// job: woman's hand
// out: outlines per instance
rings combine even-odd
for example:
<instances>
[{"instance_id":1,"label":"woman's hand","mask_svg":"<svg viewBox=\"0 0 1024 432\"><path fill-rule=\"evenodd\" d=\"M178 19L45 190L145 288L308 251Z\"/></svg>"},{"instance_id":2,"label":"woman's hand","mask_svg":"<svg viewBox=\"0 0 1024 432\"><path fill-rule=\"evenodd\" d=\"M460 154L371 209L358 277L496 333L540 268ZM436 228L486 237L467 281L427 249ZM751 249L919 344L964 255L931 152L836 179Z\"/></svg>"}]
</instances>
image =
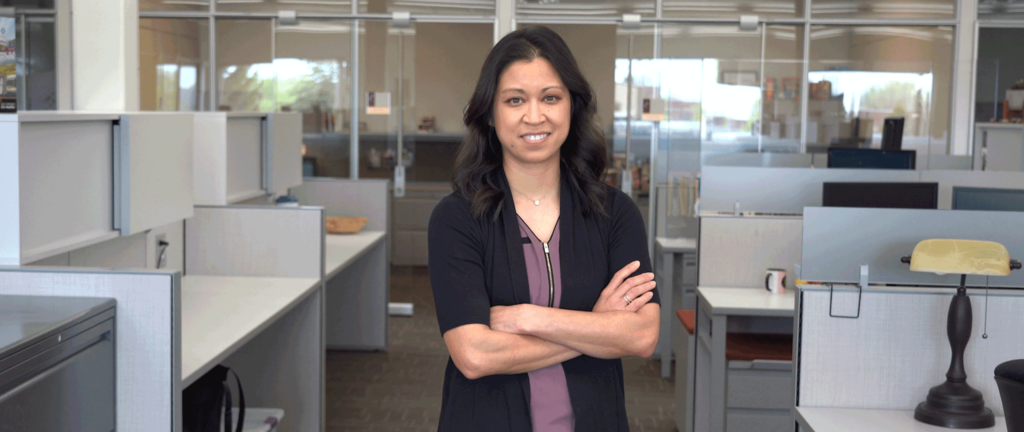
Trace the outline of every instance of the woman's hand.
<instances>
[{"instance_id":1,"label":"woman's hand","mask_svg":"<svg viewBox=\"0 0 1024 432\"><path fill-rule=\"evenodd\" d=\"M512 306L492 306L490 310L490 326L491 330L514 334L527 334L523 325L526 315L529 311L530 304L521 304Z\"/></svg>"},{"instance_id":2,"label":"woman's hand","mask_svg":"<svg viewBox=\"0 0 1024 432\"><path fill-rule=\"evenodd\" d=\"M626 279L626 277L636 271L640 265L640 261L634 261L617 272L603 291L594 307L592 312L624 311L635 312L650 301L653 297L653 290L656 285L653 273L646 273ZM626 295L632 301L626 302Z\"/></svg>"}]
</instances>

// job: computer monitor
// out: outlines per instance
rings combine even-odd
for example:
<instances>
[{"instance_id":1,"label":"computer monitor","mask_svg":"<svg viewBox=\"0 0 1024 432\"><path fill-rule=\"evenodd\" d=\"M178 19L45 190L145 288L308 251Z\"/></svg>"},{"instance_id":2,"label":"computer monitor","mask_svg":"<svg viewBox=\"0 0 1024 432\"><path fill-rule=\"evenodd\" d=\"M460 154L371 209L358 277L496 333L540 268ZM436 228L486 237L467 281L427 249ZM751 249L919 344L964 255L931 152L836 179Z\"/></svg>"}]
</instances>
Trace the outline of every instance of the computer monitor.
<instances>
[{"instance_id":1,"label":"computer monitor","mask_svg":"<svg viewBox=\"0 0 1024 432\"><path fill-rule=\"evenodd\" d=\"M1016 189L978 188L972 187L953 187L952 209L957 210L1015 211L1024 213L1024 190Z\"/></svg>"},{"instance_id":2,"label":"computer monitor","mask_svg":"<svg viewBox=\"0 0 1024 432\"><path fill-rule=\"evenodd\" d=\"M833 147L828 149L828 168L853 168L876 169L915 169L916 163L916 150L891 150L848 148L837 148Z\"/></svg>"},{"instance_id":3,"label":"computer monitor","mask_svg":"<svg viewBox=\"0 0 1024 432\"><path fill-rule=\"evenodd\" d=\"M828 207L888 208L921 209L936 209L938 202L938 183L837 183L825 182L823 186L823 206Z\"/></svg>"}]
</instances>

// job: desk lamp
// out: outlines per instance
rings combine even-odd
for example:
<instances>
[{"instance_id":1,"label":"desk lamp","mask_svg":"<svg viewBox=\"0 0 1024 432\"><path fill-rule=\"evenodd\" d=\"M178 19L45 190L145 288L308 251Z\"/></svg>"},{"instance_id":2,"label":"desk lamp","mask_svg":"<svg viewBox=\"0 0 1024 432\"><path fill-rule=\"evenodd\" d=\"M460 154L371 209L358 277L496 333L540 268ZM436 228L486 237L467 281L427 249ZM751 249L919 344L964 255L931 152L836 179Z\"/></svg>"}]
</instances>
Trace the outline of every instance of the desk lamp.
<instances>
[{"instance_id":1,"label":"desk lamp","mask_svg":"<svg viewBox=\"0 0 1024 432\"><path fill-rule=\"evenodd\" d=\"M932 239L920 242L915 248L911 256L902 257L901 262L910 264L910 271L935 273L940 275L951 274L961 274L960 284L951 302L947 319L947 333L952 350L952 357L945 383L931 388L925 401L917 406L914 417L920 422L949 428L972 429L991 427L996 422L990 409L986 408L982 393L968 385L964 364L964 353L972 331L972 310L970 300L966 293L966 275L1006 276L1014 269L1021 269L1021 262L1010 259L1007 249L999 243L969 240Z\"/></svg>"}]
</instances>

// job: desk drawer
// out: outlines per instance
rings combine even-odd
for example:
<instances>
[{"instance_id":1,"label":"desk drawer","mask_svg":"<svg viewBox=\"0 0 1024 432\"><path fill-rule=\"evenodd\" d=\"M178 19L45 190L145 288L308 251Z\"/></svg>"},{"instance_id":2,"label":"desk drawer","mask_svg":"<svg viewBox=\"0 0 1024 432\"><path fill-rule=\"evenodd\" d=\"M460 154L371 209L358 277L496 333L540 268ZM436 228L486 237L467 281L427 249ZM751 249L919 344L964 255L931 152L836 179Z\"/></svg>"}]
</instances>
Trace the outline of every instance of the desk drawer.
<instances>
[{"instance_id":1,"label":"desk drawer","mask_svg":"<svg viewBox=\"0 0 1024 432\"><path fill-rule=\"evenodd\" d=\"M771 370L757 369L757 362L731 362L740 364L751 365L750 369L735 369L731 364L727 374L727 407L732 408L789 410L794 402L792 372L788 370Z\"/></svg>"},{"instance_id":2,"label":"desk drawer","mask_svg":"<svg viewBox=\"0 0 1024 432\"><path fill-rule=\"evenodd\" d=\"M726 432L793 432L795 428L795 423L789 410L771 410L767 411L759 410L737 410L729 409L726 415Z\"/></svg>"}]
</instances>

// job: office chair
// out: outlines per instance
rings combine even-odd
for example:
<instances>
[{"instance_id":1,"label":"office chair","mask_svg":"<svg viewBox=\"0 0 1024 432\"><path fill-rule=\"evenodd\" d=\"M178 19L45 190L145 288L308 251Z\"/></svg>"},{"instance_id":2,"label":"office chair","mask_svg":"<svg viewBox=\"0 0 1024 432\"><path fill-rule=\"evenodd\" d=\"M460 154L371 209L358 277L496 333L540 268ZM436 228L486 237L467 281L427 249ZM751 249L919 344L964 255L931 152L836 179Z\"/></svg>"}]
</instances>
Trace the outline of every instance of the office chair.
<instances>
[{"instance_id":1,"label":"office chair","mask_svg":"<svg viewBox=\"0 0 1024 432\"><path fill-rule=\"evenodd\" d=\"M1024 359L1007 361L997 366L995 370L995 379L998 386L1001 398L1008 432L1024 432Z\"/></svg>"}]
</instances>

